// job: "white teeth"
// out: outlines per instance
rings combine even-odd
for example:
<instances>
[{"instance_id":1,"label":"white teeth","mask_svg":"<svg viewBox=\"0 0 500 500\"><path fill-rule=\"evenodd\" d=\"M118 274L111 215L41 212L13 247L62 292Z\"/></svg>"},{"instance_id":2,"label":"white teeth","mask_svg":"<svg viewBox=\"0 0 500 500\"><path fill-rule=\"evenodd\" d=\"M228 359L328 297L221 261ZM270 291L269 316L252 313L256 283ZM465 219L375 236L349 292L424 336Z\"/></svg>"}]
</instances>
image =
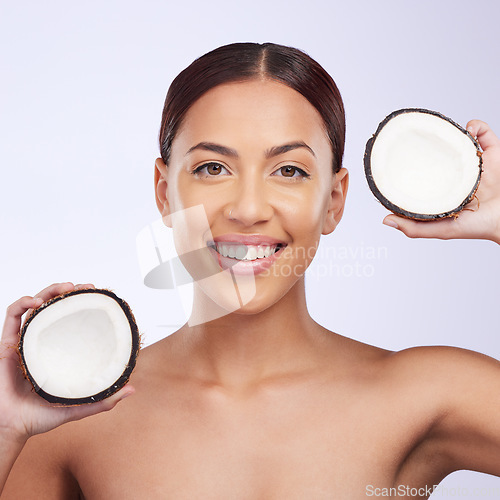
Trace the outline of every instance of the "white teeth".
<instances>
[{"instance_id":1,"label":"white teeth","mask_svg":"<svg viewBox=\"0 0 500 500\"><path fill-rule=\"evenodd\" d=\"M247 252L247 250L245 246L241 245L236 247L235 256L237 259L241 260L244 258L246 258Z\"/></svg>"},{"instance_id":2,"label":"white teeth","mask_svg":"<svg viewBox=\"0 0 500 500\"><path fill-rule=\"evenodd\" d=\"M278 245L237 245L217 243L215 246L216 251L225 257L234 258L238 260L252 261L257 259L266 258L274 254Z\"/></svg>"},{"instance_id":3,"label":"white teeth","mask_svg":"<svg viewBox=\"0 0 500 500\"><path fill-rule=\"evenodd\" d=\"M249 246L245 256L245 260L256 260L258 251L257 253L258 248L254 246Z\"/></svg>"},{"instance_id":4,"label":"white teeth","mask_svg":"<svg viewBox=\"0 0 500 500\"><path fill-rule=\"evenodd\" d=\"M269 257L273 252L274 254L274 248L275 250L276 246L271 247L269 246L263 246L264 252L264 256L265 258Z\"/></svg>"}]
</instances>

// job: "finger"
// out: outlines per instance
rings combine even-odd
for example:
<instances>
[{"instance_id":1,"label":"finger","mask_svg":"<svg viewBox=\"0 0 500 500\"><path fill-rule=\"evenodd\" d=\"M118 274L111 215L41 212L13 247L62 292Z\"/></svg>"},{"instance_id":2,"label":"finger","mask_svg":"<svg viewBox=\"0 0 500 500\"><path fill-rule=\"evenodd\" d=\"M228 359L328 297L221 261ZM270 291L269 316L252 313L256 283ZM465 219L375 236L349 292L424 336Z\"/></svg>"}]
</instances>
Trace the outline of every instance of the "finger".
<instances>
[{"instance_id":1,"label":"finger","mask_svg":"<svg viewBox=\"0 0 500 500\"><path fill-rule=\"evenodd\" d=\"M404 218L393 215L389 215L384 219L383 223L399 230L404 233L407 237L414 238L431 238L448 239L457 237L459 230L458 223L456 219L452 217L436 221L418 221Z\"/></svg>"},{"instance_id":2,"label":"finger","mask_svg":"<svg viewBox=\"0 0 500 500\"><path fill-rule=\"evenodd\" d=\"M33 296L36 298L41 298L45 302L56 296L61 294L67 292L71 291L75 286L70 282L59 283L53 284L47 287ZM27 310L27 316L31 315L32 309Z\"/></svg>"},{"instance_id":3,"label":"finger","mask_svg":"<svg viewBox=\"0 0 500 500\"><path fill-rule=\"evenodd\" d=\"M21 324L21 318L24 313L31 308L39 307L43 303L43 299L25 296L12 303L7 309L7 310L2 337L2 342L9 344L16 344L18 340L18 336Z\"/></svg>"},{"instance_id":4,"label":"finger","mask_svg":"<svg viewBox=\"0 0 500 500\"><path fill-rule=\"evenodd\" d=\"M67 417L68 421L72 421L77 420L106 411L113 409L118 403L135 392L134 387L128 384L121 389L121 390L109 397L99 402L73 407L66 408Z\"/></svg>"},{"instance_id":5,"label":"finger","mask_svg":"<svg viewBox=\"0 0 500 500\"><path fill-rule=\"evenodd\" d=\"M46 301L56 296L69 291L73 289L74 285L70 282L65 282L63 283L59 283L53 284L44 289L36 294L34 297L41 298Z\"/></svg>"},{"instance_id":6,"label":"finger","mask_svg":"<svg viewBox=\"0 0 500 500\"><path fill-rule=\"evenodd\" d=\"M78 289L78 290L83 289L87 289L92 288L90 289L95 289L95 285L89 283L87 284L78 284L74 286L75 290Z\"/></svg>"},{"instance_id":7,"label":"finger","mask_svg":"<svg viewBox=\"0 0 500 500\"><path fill-rule=\"evenodd\" d=\"M491 147L500 147L500 140L495 134L488 124L482 121L478 120L470 120L467 125L467 129L475 138L476 136L481 147L484 151Z\"/></svg>"}]
</instances>

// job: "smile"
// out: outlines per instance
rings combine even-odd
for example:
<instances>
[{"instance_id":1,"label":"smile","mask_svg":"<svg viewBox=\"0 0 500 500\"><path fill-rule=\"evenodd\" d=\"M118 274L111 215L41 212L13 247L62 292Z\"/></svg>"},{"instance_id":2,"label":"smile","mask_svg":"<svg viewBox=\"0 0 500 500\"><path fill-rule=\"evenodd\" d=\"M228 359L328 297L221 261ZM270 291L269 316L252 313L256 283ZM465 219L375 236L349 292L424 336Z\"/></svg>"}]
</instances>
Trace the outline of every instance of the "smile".
<instances>
[{"instance_id":1,"label":"smile","mask_svg":"<svg viewBox=\"0 0 500 500\"><path fill-rule=\"evenodd\" d=\"M268 270L281 255L287 245L286 243L263 242L259 236L260 242L255 238L251 238L255 241L248 242L248 237L246 243L231 241L225 241L221 240L208 242L207 245L215 260L223 270L230 270L232 273L240 275L256 275Z\"/></svg>"},{"instance_id":2,"label":"smile","mask_svg":"<svg viewBox=\"0 0 500 500\"><path fill-rule=\"evenodd\" d=\"M241 261L254 261L260 259L266 259L280 250L284 245L279 243L271 245L254 245L236 244L229 242L215 242L208 245L212 248L219 254L224 257L226 257Z\"/></svg>"}]
</instances>

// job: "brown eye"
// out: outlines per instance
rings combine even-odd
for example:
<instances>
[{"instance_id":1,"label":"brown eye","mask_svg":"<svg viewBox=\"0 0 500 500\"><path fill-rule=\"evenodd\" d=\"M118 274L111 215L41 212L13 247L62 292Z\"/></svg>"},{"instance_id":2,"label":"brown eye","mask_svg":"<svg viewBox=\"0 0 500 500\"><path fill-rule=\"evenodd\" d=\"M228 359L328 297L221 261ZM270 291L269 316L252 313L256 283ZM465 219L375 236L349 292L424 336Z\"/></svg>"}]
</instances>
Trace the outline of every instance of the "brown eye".
<instances>
[{"instance_id":1,"label":"brown eye","mask_svg":"<svg viewBox=\"0 0 500 500\"><path fill-rule=\"evenodd\" d=\"M293 177L297 169L295 167L291 166L285 166L280 169L284 177Z\"/></svg>"},{"instance_id":2,"label":"brown eye","mask_svg":"<svg viewBox=\"0 0 500 500\"><path fill-rule=\"evenodd\" d=\"M196 168L193 172L193 174L201 174L206 177L209 176L219 176L226 169L223 165L214 162L210 162L202 165Z\"/></svg>"},{"instance_id":3,"label":"brown eye","mask_svg":"<svg viewBox=\"0 0 500 500\"><path fill-rule=\"evenodd\" d=\"M207 170L207 174L208 173L211 175L216 175L220 173L221 171L222 170L220 165L219 164L211 163L206 166Z\"/></svg>"},{"instance_id":4,"label":"brown eye","mask_svg":"<svg viewBox=\"0 0 500 500\"><path fill-rule=\"evenodd\" d=\"M298 180L301 178L307 178L311 176L302 169L292 165L284 165L277 170L273 175L277 175L280 177L293 178L294 180Z\"/></svg>"}]
</instances>

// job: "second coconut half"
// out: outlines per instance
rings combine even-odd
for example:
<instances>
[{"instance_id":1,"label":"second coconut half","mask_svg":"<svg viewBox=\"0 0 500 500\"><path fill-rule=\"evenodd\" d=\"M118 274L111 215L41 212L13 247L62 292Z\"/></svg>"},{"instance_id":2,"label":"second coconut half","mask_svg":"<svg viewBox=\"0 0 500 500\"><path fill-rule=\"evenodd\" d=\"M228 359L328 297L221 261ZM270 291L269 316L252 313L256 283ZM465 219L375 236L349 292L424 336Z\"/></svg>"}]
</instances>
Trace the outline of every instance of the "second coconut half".
<instances>
[{"instance_id":1,"label":"second coconut half","mask_svg":"<svg viewBox=\"0 0 500 500\"><path fill-rule=\"evenodd\" d=\"M400 216L418 220L434 220L452 216L458 213L472 200L479 185L482 169L481 149L476 139L466 130L449 118L437 112L424 109L408 108L395 111L386 117L379 125L376 132L367 142L364 158L365 174L370 188L377 199L388 209Z\"/></svg>"}]
</instances>

